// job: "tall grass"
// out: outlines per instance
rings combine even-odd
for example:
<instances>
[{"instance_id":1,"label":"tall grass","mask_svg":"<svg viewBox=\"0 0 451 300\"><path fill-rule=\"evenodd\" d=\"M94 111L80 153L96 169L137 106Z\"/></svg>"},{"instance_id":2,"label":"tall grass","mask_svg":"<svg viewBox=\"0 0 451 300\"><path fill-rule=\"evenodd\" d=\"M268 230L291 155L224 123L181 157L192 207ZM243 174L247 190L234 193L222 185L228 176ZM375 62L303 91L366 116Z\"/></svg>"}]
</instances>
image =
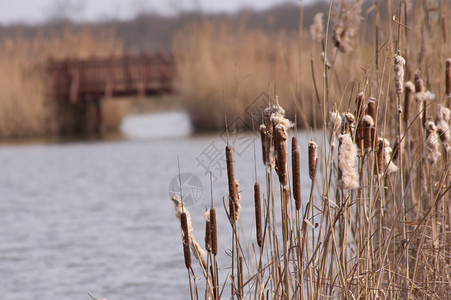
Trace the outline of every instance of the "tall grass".
<instances>
[{"instance_id":1,"label":"tall grass","mask_svg":"<svg viewBox=\"0 0 451 300\"><path fill-rule=\"evenodd\" d=\"M235 214L237 199L235 181L241 174L233 174L233 161L229 146L226 146L229 194L230 208L224 212L229 216L232 244L219 246L229 255L229 265L218 266L211 253L207 252L207 268L200 266L206 279L205 294L207 299L227 298L222 292L217 294L218 286L228 286L233 299L450 299L451 292L451 161L449 104L449 62L444 60L451 55L447 40L441 17L451 10L449 4L441 2L441 14L417 2L406 20L417 20L406 28L399 24L406 21L403 14L405 2L394 1L395 7L388 7L387 15L392 16L392 9L402 13L397 15L395 23L390 17L377 25L378 40L384 42L377 46L365 44L367 40L353 40L354 51L378 50L370 56L358 55L354 56L364 68L348 98L342 85L340 95L329 89L335 84L337 92L343 74L339 68L346 60L353 60L348 55L349 48L323 41L326 54L322 69L324 76L317 86L322 90L318 110L324 119L319 139L310 141L308 149L301 149L302 153L308 153L309 169L299 171L302 177L311 179L309 197L298 204L298 176L297 139L292 139L292 170L288 169L287 137L282 134L291 126L275 97L261 114L269 117L264 119L261 129L264 163L259 167L265 171L266 184L262 195L255 195L255 201L261 201L261 213L256 208L256 218L262 218L263 241L249 244ZM417 47L414 43L426 40L431 34L443 39L435 42L435 54L425 56L427 44ZM335 23L331 23L331 31L347 22L339 22L343 6L334 7ZM413 80L416 68L423 72L416 72L414 97L409 83L404 89L406 80ZM229 268L229 273L218 283L218 268ZM407 115L403 113L407 100L415 107ZM189 64L202 70L213 66L198 64L193 61ZM197 280L189 281L193 286L192 298L197 295ZM326 66L327 58L332 56L330 72ZM203 78L222 78L214 72ZM351 38L341 35L341 42ZM285 171L294 181L287 180ZM192 276L196 268L189 268ZM330 76L335 71L339 78ZM402 54L408 52L406 61ZM342 28L334 33L347 31ZM333 104L331 98L339 98ZM227 224L215 224L218 228ZM255 164L249 163L252 171Z\"/></svg>"},{"instance_id":2,"label":"tall grass","mask_svg":"<svg viewBox=\"0 0 451 300\"><path fill-rule=\"evenodd\" d=\"M48 57L57 59L74 57L85 58L92 55L103 56L122 52L122 44L111 33L95 34L88 26L78 31L68 28L60 35L41 37L30 39L21 38L19 33L17 37L0 41L0 68L2 72L0 76L0 138L13 138L48 135L73 131L78 115L76 111L80 108L61 103L46 102L45 95L45 69Z\"/></svg>"}]
</instances>

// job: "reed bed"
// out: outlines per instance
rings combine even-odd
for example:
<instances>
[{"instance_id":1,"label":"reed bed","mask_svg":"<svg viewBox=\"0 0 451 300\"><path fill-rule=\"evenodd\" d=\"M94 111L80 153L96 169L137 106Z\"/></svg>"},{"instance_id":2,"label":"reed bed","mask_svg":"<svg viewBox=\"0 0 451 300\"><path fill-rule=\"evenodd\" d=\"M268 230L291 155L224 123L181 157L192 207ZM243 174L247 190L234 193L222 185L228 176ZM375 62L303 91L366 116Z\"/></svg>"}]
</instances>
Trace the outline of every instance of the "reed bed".
<instances>
[{"instance_id":1,"label":"reed bed","mask_svg":"<svg viewBox=\"0 0 451 300\"><path fill-rule=\"evenodd\" d=\"M386 9L396 11L395 20L385 19L388 24L377 23L377 34L386 29L385 42L372 48L377 50L367 63L369 67L356 84L350 98L342 96L339 102L328 101L329 85L339 85L330 74L340 74L338 61L332 58L329 69L327 55L323 54L323 79L317 84L323 90L318 108L324 120L318 140L310 140L307 149L299 149L296 132L288 131L293 124L286 116L278 97L273 97L264 110L260 131L263 162L254 162L265 175L264 187L255 181L254 194L256 237L247 244L247 236L239 224L237 185L233 165L233 154L229 145L225 146L229 192L222 201L231 205L223 207L231 224L209 224L211 233L221 226L230 226L231 245L218 245L214 252L207 249L207 267L201 262L200 267L207 283L203 288L191 279L198 268L190 268L190 285L194 290L205 289L205 299L264 299L451 299L451 173L450 120L451 75L450 50L440 14L432 14L429 6L421 6L416 2L409 12L405 1L393 1L395 5ZM342 56L359 47L354 35L347 35L346 26L356 26L355 21L343 19L343 8L358 12L357 2L347 7L344 1L342 6L331 6L335 22L328 23L322 37L327 37L327 29L334 38L322 41L324 52ZM436 57L427 57L425 47L409 46L416 41L424 41L432 32L443 40L436 44ZM311 179L309 196L301 200L300 177ZM227 252L230 264L217 266L216 256ZM300 157L303 153L308 161L308 169L300 169ZM437 8L450 12L450 3L440 2ZM223 278L218 278L218 268L230 270ZM291 169L288 146L291 137ZM318 25L312 30L318 37ZM192 292L191 298L199 297L197 292ZM421 23L406 22L414 18ZM424 61L432 61L426 69Z\"/></svg>"}]
</instances>

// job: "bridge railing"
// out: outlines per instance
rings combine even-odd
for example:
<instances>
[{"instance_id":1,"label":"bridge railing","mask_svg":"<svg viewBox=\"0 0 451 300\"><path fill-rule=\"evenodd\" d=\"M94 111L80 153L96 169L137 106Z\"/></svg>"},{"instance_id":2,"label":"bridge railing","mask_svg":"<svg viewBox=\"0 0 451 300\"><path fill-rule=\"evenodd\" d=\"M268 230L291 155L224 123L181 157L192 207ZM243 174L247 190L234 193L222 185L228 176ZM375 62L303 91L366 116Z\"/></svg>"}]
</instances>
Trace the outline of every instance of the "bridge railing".
<instances>
[{"instance_id":1,"label":"bridge railing","mask_svg":"<svg viewBox=\"0 0 451 300\"><path fill-rule=\"evenodd\" d=\"M72 59L57 60L49 59L46 71L46 101L68 101L76 103L88 97L95 98L108 98L124 96L140 96L169 93L173 92L174 86L175 66L172 54L157 53L151 55L147 54L133 55L126 55L118 57L100 58L91 58L82 60Z\"/></svg>"}]
</instances>

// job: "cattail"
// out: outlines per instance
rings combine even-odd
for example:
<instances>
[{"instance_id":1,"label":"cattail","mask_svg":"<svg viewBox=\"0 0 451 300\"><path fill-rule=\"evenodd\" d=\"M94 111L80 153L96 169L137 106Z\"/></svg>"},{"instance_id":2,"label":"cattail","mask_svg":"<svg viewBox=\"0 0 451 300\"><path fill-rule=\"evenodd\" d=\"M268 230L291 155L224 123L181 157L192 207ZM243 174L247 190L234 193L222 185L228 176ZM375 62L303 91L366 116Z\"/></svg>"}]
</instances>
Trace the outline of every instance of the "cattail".
<instances>
[{"instance_id":1,"label":"cattail","mask_svg":"<svg viewBox=\"0 0 451 300\"><path fill-rule=\"evenodd\" d=\"M415 91L415 95L414 96L416 101L417 107L417 113L419 116L420 121L423 117L422 110L423 112L424 100L424 95L425 91L423 81L420 76L420 71L417 69L414 74Z\"/></svg>"},{"instance_id":2,"label":"cattail","mask_svg":"<svg viewBox=\"0 0 451 300\"><path fill-rule=\"evenodd\" d=\"M211 234L210 232L211 240L211 251L213 255L217 255L218 248L217 239L217 232L216 213L215 208L212 208L208 211L210 211L210 226Z\"/></svg>"},{"instance_id":3,"label":"cattail","mask_svg":"<svg viewBox=\"0 0 451 300\"><path fill-rule=\"evenodd\" d=\"M309 171L309 175L310 179L314 179L316 173L317 163L317 154L318 144L313 141L309 141L308 146L308 155Z\"/></svg>"},{"instance_id":4,"label":"cattail","mask_svg":"<svg viewBox=\"0 0 451 300\"><path fill-rule=\"evenodd\" d=\"M367 115L371 116L371 117L375 123L376 121L377 110L376 105L376 99L373 97L372 97L368 100L367 109Z\"/></svg>"},{"instance_id":5,"label":"cattail","mask_svg":"<svg viewBox=\"0 0 451 300\"><path fill-rule=\"evenodd\" d=\"M211 252L211 231L210 216L210 212L211 211L207 210L204 215L204 218L206 222L205 231L205 247L207 251Z\"/></svg>"},{"instance_id":6,"label":"cattail","mask_svg":"<svg viewBox=\"0 0 451 300\"><path fill-rule=\"evenodd\" d=\"M292 142L292 168L293 190L293 196L295 200L296 211L297 209L298 211L301 207L301 194L300 173L300 153L299 151L297 137L293 135Z\"/></svg>"},{"instance_id":7,"label":"cattail","mask_svg":"<svg viewBox=\"0 0 451 300\"><path fill-rule=\"evenodd\" d=\"M426 155L427 160L428 159L429 163L433 165L436 164L441 154L440 155L439 146L439 138L437 132L437 128L435 124L431 121L427 121L425 124L426 132L427 132L426 139L426 149L425 147Z\"/></svg>"},{"instance_id":8,"label":"cattail","mask_svg":"<svg viewBox=\"0 0 451 300\"><path fill-rule=\"evenodd\" d=\"M270 162L269 155L270 151L269 147L270 143L268 140L269 138L267 133L267 129L265 125L261 123L260 128L261 137L262 151L262 156L264 165L268 167L270 166Z\"/></svg>"},{"instance_id":9,"label":"cattail","mask_svg":"<svg viewBox=\"0 0 451 300\"><path fill-rule=\"evenodd\" d=\"M180 218L182 232L182 236L183 248L185 265L188 270L191 266L190 247L190 246L188 225L186 213L182 212Z\"/></svg>"},{"instance_id":10,"label":"cattail","mask_svg":"<svg viewBox=\"0 0 451 300\"><path fill-rule=\"evenodd\" d=\"M390 146L390 141L389 143L388 139L384 138L383 141L383 154L384 164L386 169L386 173L389 174L397 171L398 169L398 167L394 164L394 160L392 157L392 149Z\"/></svg>"},{"instance_id":11,"label":"cattail","mask_svg":"<svg viewBox=\"0 0 451 300\"><path fill-rule=\"evenodd\" d=\"M362 121L364 114L365 109L364 96L363 92L361 92L357 95L356 100L356 109L355 114L357 125L356 131L356 135L355 139L358 146L360 150L364 150L361 147L363 146L362 141L363 143L363 123Z\"/></svg>"},{"instance_id":12,"label":"cattail","mask_svg":"<svg viewBox=\"0 0 451 300\"><path fill-rule=\"evenodd\" d=\"M447 58L445 64L445 70L446 92L446 96L449 97L451 96L451 58Z\"/></svg>"},{"instance_id":13,"label":"cattail","mask_svg":"<svg viewBox=\"0 0 451 300\"><path fill-rule=\"evenodd\" d=\"M342 123L342 118L339 113L338 110L334 110L329 112L329 125L333 133L338 133L340 127Z\"/></svg>"},{"instance_id":14,"label":"cattail","mask_svg":"<svg viewBox=\"0 0 451 300\"><path fill-rule=\"evenodd\" d=\"M271 115L273 111L273 108L268 105L269 106L264 109L264 114L266 126L266 133L265 146L267 153L268 162L267 166L270 167L274 167L273 146L272 140L273 138L273 123L271 120Z\"/></svg>"},{"instance_id":15,"label":"cattail","mask_svg":"<svg viewBox=\"0 0 451 300\"><path fill-rule=\"evenodd\" d=\"M355 124L355 118L353 114L348 112L349 113L344 113L342 117L342 128L341 133L343 134L348 133L352 135L354 134Z\"/></svg>"},{"instance_id":16,"label":"cattail","mask_svg":"<svg viewBox=\"0 0 451 300\"><path fill-rule=\"evenodd\" d=\"M399 96L401 96L403 89L404 71L405 59L401 56L399 50L396 55L394 57L393 71L394 75L394 79L395 93Z\"/></svg>"},{"instance_id":17,"label":"cattail","mask_svg":"<svg viewBox=\"0 0 451 300\"><path fill-rule=\"evenodd\" d=\"M339 135L338 160L339 174L337 183L338 187L345 189L356 189L359 187L358 178L358 172L355 166L355 162L357 154L357 150L355 145L353 143L351 136L348 134Z\"/></svg>"},{"instance_id":18,"label":"cattail","mask_svg":"<svg viewBox=\"0 0 451 300\"><path fill-rule=\"evenodd\" d=\"M316 41L322 41L323 37L324 38L323 19L323 13L318 13L314 16L312 25L310 27L310 32L313 40Z\"/></svg>"},{"instance_id":19,"label":"cattail","mask_svg":"<svg viewBox=\"0 0 451 300\"><path fill-rule=\"evenodd\" d=\"M363 124L363 132L364 148L366 149L370 149L372 146L372 130L374 127L374 123L373 118L369 115L365 115L363 118L362 122Z\"/></svg>"},{"instance_id":20,"label":"cattail","mask_svg":"<svg viewBox=\"0 0 451 300\"><path fill-rule=\"evenodd\" d=\"M226 155L227 174L228 178L229 198L229 206L230 220L233 224L238 219L239 213L239 207L236 182L234 175L234 169L232 153L231 147L228 144L225 149Z\"/></svg>"},{"instance_id":21,"label":"cattail","mask_svg":"<svg viewBox=\"0 0 451 300\"><path fill-rule=\"evenodd\" d=\"M186 215L188 232L189 242L190 247L194 255L201 265L202 265L205 269L207 265L204 257L206 254L205 252L196 240L194 236L192 224L189 212L184 205L183 202L178 194L174 194L174 196L170 199L173 201L176 213L176 217L180 220L183 213Z\"/></svg>"},{"instance_id":22,"label":"cattail","mask_svg":"<svg viewBox=\"0 0 451 300\"><path fill-rule=\"evenodd\" d=\"M258 182L257 181L254 185L254 201L255 207L256 227L256 237L258 246L261 247L263 246L262 228L261 213L261 205L260 190L260 186Z\"/></svg>"},{"instance_id":23,"label":"cattail","mask_svg":"<svg viewBox=\"0 0 451 300\"><path fill-rule=\"evenodd\" d=\"M280 123L275 126L275 136L276 162L276 171L279 177L279 181L283 186L287 185L287 154L286 150L287 144L287 135L285 129Z\"/></svg>"},{"instance_id":24,"label":"cattail","mask_svg":"<svg viewBox=\"0 0 451 300\"><path fill-rule=\"evenodd\" d=\"M450 109L447 108L439 104L438 109L437 118L436 122L437 132L444 147L447 153L451 151L451 137L449 121L450 121Z\"/></svg>"},{"instance_id":25,"label":"cattail","mask_svg":"<svg viewBox=\"0 0 451 300\"><path fill-rule=\"evenodd\" d=\"M393 160L396 161L398 157L399 153L400 142L400 138L398 135L393 146Z\"/></svg>"},{"instance_id":26,"label":"cattail","mask_svg":"<svg viewBox=\"0 0 451 300\"><path fill-rule=\"evenodd\" d=\"M378 146L375 158L375 164L374 173L377 175L381 175L383 171L383 160L384 146L383 139L379 138L378 139Z\"/></svg>"},{"instance_id":27,"label":"cattail","mask_svg":"<svg viewBox=\"0 0 451 300\"><path fill-rule=\"evenodd\" d=\"M410 104L415 91L415 87L413 83L410 81L409 81L405 83L405 89L404 108L404 121L407 125L410 119Z\"/></svg>"}]
</instances>

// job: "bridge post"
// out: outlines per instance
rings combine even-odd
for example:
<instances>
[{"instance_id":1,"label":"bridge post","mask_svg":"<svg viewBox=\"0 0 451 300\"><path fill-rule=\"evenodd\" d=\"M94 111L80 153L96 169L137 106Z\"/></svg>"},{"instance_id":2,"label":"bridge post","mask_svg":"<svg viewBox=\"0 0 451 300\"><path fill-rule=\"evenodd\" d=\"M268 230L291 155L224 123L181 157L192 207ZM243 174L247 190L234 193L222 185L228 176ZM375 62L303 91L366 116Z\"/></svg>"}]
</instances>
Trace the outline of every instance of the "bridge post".
<instances>
[{"instance_id":1,"label":"bridge post","mask_svg":"<svg viewBox=\"0 0 451 300\"><path fill-rule=\"evenodd\" d=\"M86 132L88 136L98 135L96 136L101 138L103 134L102 112L101 103L101 98L89 95L84 98L85 105L86 127Z\"/></svg>"}]
</instances>

